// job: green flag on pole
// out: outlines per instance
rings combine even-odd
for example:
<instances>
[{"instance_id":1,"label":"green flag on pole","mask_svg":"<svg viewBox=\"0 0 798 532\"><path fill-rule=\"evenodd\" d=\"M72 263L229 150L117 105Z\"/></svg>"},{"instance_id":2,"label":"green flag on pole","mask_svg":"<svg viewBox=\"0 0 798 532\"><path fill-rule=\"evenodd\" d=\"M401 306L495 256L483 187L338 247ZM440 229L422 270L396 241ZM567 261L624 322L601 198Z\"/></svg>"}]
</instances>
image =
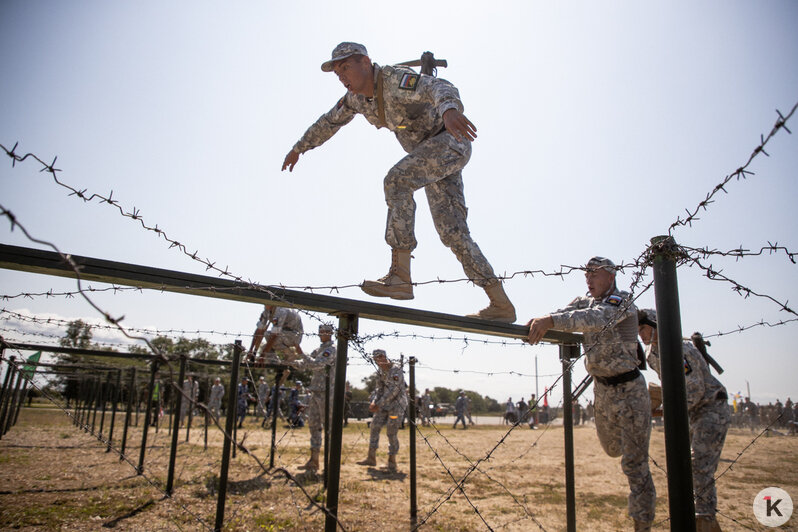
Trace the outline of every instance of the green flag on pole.
<instances>
[{"instance_id":1,"label":"green flag on pole","mask_svg":"<svg viewBox=\"0 0 798 532\"><path fill-rule=\"evenodd\" d=\"M27 364L24 365L22 371L23 377L28 380L31 380L35 372L36 368L36 364L38 363L41 356L41 351L39 351L30 356L27 360Z\"/></svg>"}]
</instances>

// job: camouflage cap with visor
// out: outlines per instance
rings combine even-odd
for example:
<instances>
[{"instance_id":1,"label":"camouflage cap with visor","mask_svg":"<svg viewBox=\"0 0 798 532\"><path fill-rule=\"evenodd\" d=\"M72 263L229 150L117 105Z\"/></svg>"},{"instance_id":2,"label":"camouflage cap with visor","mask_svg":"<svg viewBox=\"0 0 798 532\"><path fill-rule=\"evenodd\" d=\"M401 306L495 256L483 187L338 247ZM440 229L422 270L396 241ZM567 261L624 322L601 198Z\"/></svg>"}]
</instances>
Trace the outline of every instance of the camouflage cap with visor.
<instances>
[{"instance_id":1,"label":"camouflage cap with visor","mask_svg":"<svg viewBox=\"0 0 798 532\"><path fill-rule=\"evenodd\" d=\"M321 70L325 72L329 72L333 71L333 67L335 62L342 60L354 55L358 55L369 56L365 46L357 43L349 42L343 42L338 44L332 52L330 60L324 62L321 66Z\"/></svg>"},{"instance_id":2,"label":"camouflage cap with visor","mask_svg":"<svg viewBox=\"0 0 798 532\"><path fill-rule=\"evenodd\" d=\"M597 256L593 256L587 263L586 267L588 271L596 269L603 269L609 272L614 274L617 269L615 265L610 259L603 257Z\"/></svg>"}]
</instances>

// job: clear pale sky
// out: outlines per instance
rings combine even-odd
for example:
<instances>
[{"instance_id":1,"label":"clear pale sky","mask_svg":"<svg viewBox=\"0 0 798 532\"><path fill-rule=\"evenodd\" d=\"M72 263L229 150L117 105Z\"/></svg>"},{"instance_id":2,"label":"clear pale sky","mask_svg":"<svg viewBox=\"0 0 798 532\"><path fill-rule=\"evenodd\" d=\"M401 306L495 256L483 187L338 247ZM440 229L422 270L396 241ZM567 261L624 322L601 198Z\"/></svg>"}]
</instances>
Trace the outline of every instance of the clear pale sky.
<instances>
[{"instance_id":1,"label":"clear pale sky","mask_svg":"<svg viewBox=\"0 0 798 532\"><path fill-rule=\"evenodd\" d=\"M126 212L138 209L146 222L239 276L261 283L294 286L350 285L385 274L390 256L384 237L383 176L404 154L391 133L374 129L359 116L323 146L302 156L293 173L279 172L284 155L310 124L345 93L335 76L319 70L336 44L347 39L365 44L373 60L383 65L414 59L427 49L450 64L438 74L456 85L479 135L464 175L471 232L499 274L583 265L592 255L605 255L620 263L634 260L687 209L691 210L723 179L743 164L779 116L798 103L798 4L792 1L608 2L404 2L399 5L369 2L268 2L29 2L8 0L0 4L0 48L4 53L0 90L0 144L56 161L64 183L118 200ZM0 157L0 201L31 233L69 253L203 274L206 269L110 206L71 197L31 160L16 165ZM755 175L732 181L692 226L672 233L679 244L727 251L739 247L755 250L774 242L797 252L798 116L768 146L749 168ZM537 358L539 392L560 374L557 349L473 336L469 340L387 339L366 342L365 349L385 348L392 357L415 355L420 361L416 385L470 389L502 401L534 393ZM720 378L732 394L749 386L755 402L798 399L797 322L711 338L710 352L727 370ZM151 292L93 295L99 305L130 327L237 332L247 346L260 310L258 305ZM769 300L735 294L727 283L708 280L698 267L678 269L684 335L697 330L710 335L754 324L796 318ZM720 257L704 260L744 286L798 308L797 267L782 252L737 260ZM523 323L561 307L586 290L583 276L578 272L562 277L516 276L505 285ZM463 278L462 268L434 232L424 194L418 193L414 281ZM488 303L481 289L463 282L418 286L415 299L396 305L457 314L474 312ZM2 300L2 308L31 315L99 321L97 313L77 297ZM0 294L75 290L75 281L1 270ZM449 332L362 320L361 334L394 333L447 337ZM0 219L0 242L42 248L28 240ZM355 385L372 370L354 351L348 379ZM4 336L43 344L56 339L21 335L0 322ZM347 288L339 296L372 300L356 288ZM654 306L653 289L640 297L641 306ZM619 286L628 288L632 271L618 276ZM315 332L319 321L305 319L305 331ZM231 341L235 336L204 335L215 342ZM318 340L309 336L302 346L312 350ZM580 362L573 378L586 374Z\"/></svg>"}]
</instances>

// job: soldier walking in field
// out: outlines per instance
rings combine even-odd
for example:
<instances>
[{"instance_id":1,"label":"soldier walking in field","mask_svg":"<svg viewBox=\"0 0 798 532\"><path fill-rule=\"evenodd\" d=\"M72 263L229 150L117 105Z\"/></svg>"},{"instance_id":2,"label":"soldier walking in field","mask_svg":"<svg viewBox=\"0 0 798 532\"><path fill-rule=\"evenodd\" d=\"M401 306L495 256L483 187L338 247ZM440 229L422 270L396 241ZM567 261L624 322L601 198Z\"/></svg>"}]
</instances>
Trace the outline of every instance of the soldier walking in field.
<instances>
[{"instance_id":1,"label":"soldier walking in field","mask_svg":"<svg viewBox=\"0 0 798 532\"><path fill-rule=\"evenodd\" d=\"M377 386L371 397L369 409L373 414L370 429L370 438L369 449L367 458L359 462L358 465L376 466L376 456L382 427L386 426L389 443L387 469L394 473L397 469L396 456L399 450L398 429L407 406L407 395L402 368L394 364L389 360L385 351L380 348L373 351L372 357L378 368Z\"/></svg>"},{"instance_id":2,"label":"soldier walking in field","mask_svg":"<svg viewBox=\"0 0 798 532\"><path fill-rule=\"evenodd\" d=\"M224 395L224 387L221 382L221 379L217 377L214 382L214 384L211 389L209 400L209 406L210 414L218 421L220 414L220 410L222 399Z\"/></svg>"}]
</instances>

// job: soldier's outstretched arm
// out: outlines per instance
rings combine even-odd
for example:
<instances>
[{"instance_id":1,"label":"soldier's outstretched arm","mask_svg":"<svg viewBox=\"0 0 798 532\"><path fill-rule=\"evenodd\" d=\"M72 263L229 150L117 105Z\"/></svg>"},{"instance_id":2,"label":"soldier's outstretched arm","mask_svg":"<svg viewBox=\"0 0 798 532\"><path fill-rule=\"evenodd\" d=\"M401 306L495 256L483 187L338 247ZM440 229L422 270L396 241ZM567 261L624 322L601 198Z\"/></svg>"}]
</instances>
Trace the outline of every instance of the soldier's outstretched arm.
<instances>
[{"instance_id":1,"label":"soldier's outstretched arm","mask_svg":"<svg viewBox=\"0 0 798 532\"><path fill-rule=\"evenodd\" d=\"M295 165L297 164L300 154L292 148L288 153L285 158L282 167L283 172L287 167L289 170L289 172L292 172Z\"/></svg>"},{"instance_id":2,"label":"soldier's outstretched arm","mask_svg":"<svg viewBox=\"0 0 798 532\"><path fill-rule=\"evenodd\" d=\"M457 109L451 108L443 113L443 118L446 129L459 141L463 140L474 141L477 137L476 128L472 122L461 112Z\"/></svg>"}]
</instances>

